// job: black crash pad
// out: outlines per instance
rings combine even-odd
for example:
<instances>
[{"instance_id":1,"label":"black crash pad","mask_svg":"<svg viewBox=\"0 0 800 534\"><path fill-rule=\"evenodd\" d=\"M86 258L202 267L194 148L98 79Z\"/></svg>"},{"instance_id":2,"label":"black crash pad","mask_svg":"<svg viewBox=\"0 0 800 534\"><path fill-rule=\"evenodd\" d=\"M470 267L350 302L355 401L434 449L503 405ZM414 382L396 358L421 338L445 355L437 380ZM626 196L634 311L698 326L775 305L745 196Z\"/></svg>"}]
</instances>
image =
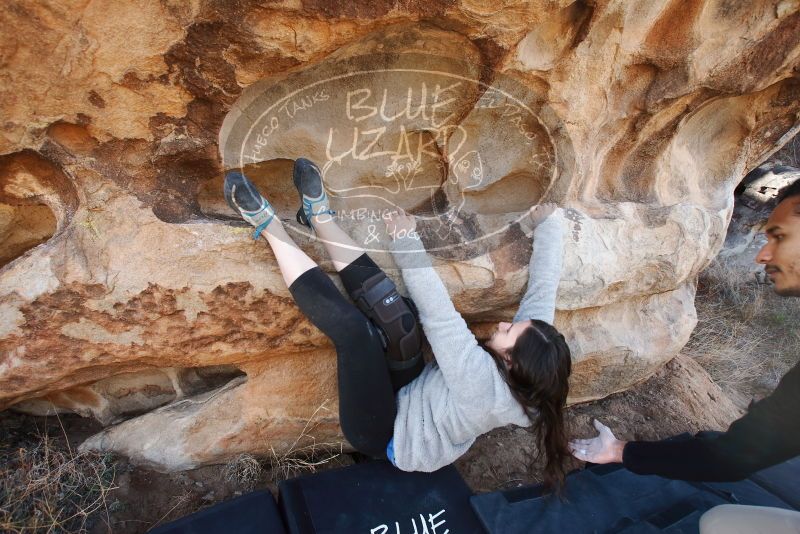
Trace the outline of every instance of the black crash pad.
<instances>
[{"instance_id":1,"label":"black crash pad","mask_svg":"<svg viewBox=\"0 0 800 534\"><path fill-rule=\"evenodd\" d=\"M225 533L248 534L286 534L275 500L270 493L263 491L255 491L204 509L190 515L151 530L149 534L216 534Z\"/></svg>"},{"instance_id":2,"label":"black crash pad","mask_svg":"<svg viewBox=\"0 0 800 534\"><path fill-rule=\"evenodd\" d=\"M757 484L786 502L796 510L800 510L800 455L784 463L764 469L755 474L750 478Z\"/></svg>"},{"instance_id":3,"label":"black crash pad","mask_svg":"<svg viewBox=\"0 0 800 534\"><path fill-rule=\"evenodd\" d=\"M443 534L448 531L452 534L484 534L482 529L469 504L470 490L453 466L449 466L432 473L403 472L385 461L372 461L289 480L279 484L279 504L289 534L350 534L358 532L368 534Z\"/></svg>"},{"instance_id":4,"label":"black crash pad","mask_svg":"<svg viewBox=\"0 0 800 534\"><path fill-rule=\"evenodd\" d=\"M491 534L528 534L558 532L581 533L599 533L608 532L632 534L657 532L682 533L697 533L700 515L718 504L740 504L777 507L791 509L789 494L796 498L797 491L792 492L786 484L793 476L798 480L795 469L799 467L795 460L758 473L750 479L733 483L694 483L664 479L660 477L636 475L619 465L596 466L569 474L562 499L549 495L543 495L542 485L530 486L507 491L478 495L471 498L471 503L483 526Z\"/></svg>"},{"instance_id":5,"label":"black crash pad","mask_svg":"<svg viewBox=\"0 0 800 534\"><path fill-rule=\"evenodd\" d=\"M693 508L705 506L709 507L727 502L716 495L705 495L692 485L685 482L668 480L653 476L638 476L622 468L612 469L605 467L596 471L586 470L573 473L567 479L562 500L552 495L542 495L542 486L537 486L481 495L472 498L472 505L487 531L492 534L523 534L566 532L571 534L601 532L635 532L631 527L652 518L657 521L660 512L679 506L684 501ZM664 518L647 531L657 531L668 518Z\"/></svg>"}]
</instances>

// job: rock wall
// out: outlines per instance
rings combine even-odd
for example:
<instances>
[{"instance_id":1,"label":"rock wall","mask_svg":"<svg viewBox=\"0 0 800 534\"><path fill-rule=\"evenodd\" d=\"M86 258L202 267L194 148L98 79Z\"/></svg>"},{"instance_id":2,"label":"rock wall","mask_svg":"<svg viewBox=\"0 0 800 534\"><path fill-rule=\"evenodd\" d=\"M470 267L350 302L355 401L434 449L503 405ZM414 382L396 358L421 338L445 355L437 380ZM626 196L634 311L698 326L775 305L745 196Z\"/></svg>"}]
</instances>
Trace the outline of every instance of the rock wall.
<instances>
[{"instance_id":1,"label":"rock wall","mask_svg":"<svg viewBox=\"0 0 800 534\"><path fill-rule=\"evenodd\" d=\"M732 215L724 245L717 258L723 271L739 278L744 282L768 283L763 266L754 262L753 259L767 242L766 236L763 232L766 221L777 204L779 191L800 178L800 168L774 164L774 154L770 160L748 173L736 189L736 205ZM797 137L792 141L797 144Z\"/></svg>"},{"instance_id":2,"label":"rock wall","mask_svg":"<svg viewBox=\"0 0 800 534\"><path fill-rule=\"evenodd\" d=\"M552 200L567 209L565 267L558 294L556 326L564 332L574 355L571 403L596 399L643 381L681 350L695 324L694 278L722 246L738 181L800 129L800 3L795 0L738 3L725 0L630 2L360 2L195 2L13 2L0 13L5 32L0 38L0 241L0 405L38 413L68 409L115 424L86 443L86 447L117 451L163 470L224 461L239 454L291 450L302 433L319 443L341 441L337 423L335 360L330 344L295 308L268 247L254 241L221 200L221 182L226 168L245 168L288 221L297 207L289 176L292 159L305 155L323 164L338 207L345 213L398 205L425 217L426 243L457 307L481 335L497 319L509 319L524 289L532 240L521 215L534 203ZM415 114L401 104L454 78L464 82L440 93L438 115ZM331 272L320 244L289 223L301 246ZM378 89L389 91L381 123L352 111L379 109ZM369 221L353 217L342 225L363 240ZM375 91L356 108L346 101L365 87ZM258 138L274 115L279 122L270 141ZM380 142L365 134L385 126ZM368 145L384 155L361 158ZM387 268L393 267L377 246L375 253ZM370 190L367 200L351 192Z\"/></svg>"}]
</instances>

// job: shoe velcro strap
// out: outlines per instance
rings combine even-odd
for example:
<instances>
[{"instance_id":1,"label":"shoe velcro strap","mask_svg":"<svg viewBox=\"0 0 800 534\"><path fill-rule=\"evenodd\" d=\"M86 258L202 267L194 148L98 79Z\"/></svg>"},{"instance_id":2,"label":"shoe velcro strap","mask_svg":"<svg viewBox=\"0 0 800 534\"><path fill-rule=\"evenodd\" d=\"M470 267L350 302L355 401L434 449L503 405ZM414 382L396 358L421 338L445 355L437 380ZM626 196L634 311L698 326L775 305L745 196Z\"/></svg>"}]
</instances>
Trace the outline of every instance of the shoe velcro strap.
<instances>
[{"instance_id":1,"label":"shoe velcro strap","mask_svg":"<svg viewBox=\"0 0 800 534\"><path fill-rule=\"evenodd\" d=\"M240 210L243 218L248 222L257 227L269 222L275 215L268 202L262 199L262 207L257 211L251 212Z\"/></svg>"},{"instance_id":2,"label":"shoe velcro strap","mask_svg":"<svg viewBox=\"0 0 800 534\"><path fill-rule=\"evenodd\" d=\"M334 210L328 209L324 209L326 210L322 210L316 213L311 212L311 216L318 216L323 214L327 214L334 215L336 212Z\"/></svg>"},{"instance_id":3,"label":"shoe velcro strap","mask_svg":"<svg viewBox=\"0 0 800 534\"><path fill-rule=\"evenodd\" d=\"M313 215L324 213L336 213L330 209L330 202L326 193L324 193L320 198L312 200L309 199L304 196L301 200L305 210ZM314 213L314 206L316 206L319 205L324 209L321 209L319 213Z\"/></svg>"},{"instance_id":4,"label":"shoe velcro strap","mask_svg":"<svg viewBox=\"0 0 800 534\"><path fill-rule=\"evenodd\" d=\"M268 219L257 226L253 234L253 240L258 239L263 230L267 227L274 217L273 213Z\"/></svg>"}]
</instances>

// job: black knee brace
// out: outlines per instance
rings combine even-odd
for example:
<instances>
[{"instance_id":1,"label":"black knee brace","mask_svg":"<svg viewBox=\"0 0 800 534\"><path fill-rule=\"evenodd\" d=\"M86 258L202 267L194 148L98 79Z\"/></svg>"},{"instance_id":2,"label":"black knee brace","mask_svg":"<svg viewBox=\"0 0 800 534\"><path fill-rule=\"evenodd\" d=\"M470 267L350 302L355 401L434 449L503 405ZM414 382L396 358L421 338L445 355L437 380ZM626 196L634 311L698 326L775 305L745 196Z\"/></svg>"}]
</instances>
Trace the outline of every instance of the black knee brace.
<instances>
[{"instance_id":1,"label":"black knee brace","mask_svg":"<svg viewBox=\"0 0 800 534\"><path fill-rule=\"evenodd\" d=\"M371 321L380 333L391 371L411 368L419 363L422 357L422 337L416 308L411 300L401 296L398 292L394 283L384 273L380 272L365 280L361 287L353 292L353 297L357 306Z\"/></svg>"}]
</instances>

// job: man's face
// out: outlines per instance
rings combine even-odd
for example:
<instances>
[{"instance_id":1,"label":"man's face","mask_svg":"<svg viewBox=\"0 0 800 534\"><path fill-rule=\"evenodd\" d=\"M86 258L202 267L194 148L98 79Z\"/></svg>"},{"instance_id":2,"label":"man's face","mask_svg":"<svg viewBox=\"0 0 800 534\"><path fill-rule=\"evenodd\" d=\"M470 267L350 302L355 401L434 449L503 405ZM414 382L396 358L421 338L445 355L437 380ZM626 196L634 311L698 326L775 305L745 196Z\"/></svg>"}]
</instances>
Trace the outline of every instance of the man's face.
<instances>
[{"instance_id":1,"label":"man's face","mask_svg":"<svg viewBox=\"0 0 800 534\"><path fill-rule=\"evenodd\" d=\"M800 195L786 199L777 206L768 219L765 230L769 242L761 249L756 257L756 262L765 265L765 272L773 283L776 293L783 296L800 296Z\"/></svg>"}]
</instances>

